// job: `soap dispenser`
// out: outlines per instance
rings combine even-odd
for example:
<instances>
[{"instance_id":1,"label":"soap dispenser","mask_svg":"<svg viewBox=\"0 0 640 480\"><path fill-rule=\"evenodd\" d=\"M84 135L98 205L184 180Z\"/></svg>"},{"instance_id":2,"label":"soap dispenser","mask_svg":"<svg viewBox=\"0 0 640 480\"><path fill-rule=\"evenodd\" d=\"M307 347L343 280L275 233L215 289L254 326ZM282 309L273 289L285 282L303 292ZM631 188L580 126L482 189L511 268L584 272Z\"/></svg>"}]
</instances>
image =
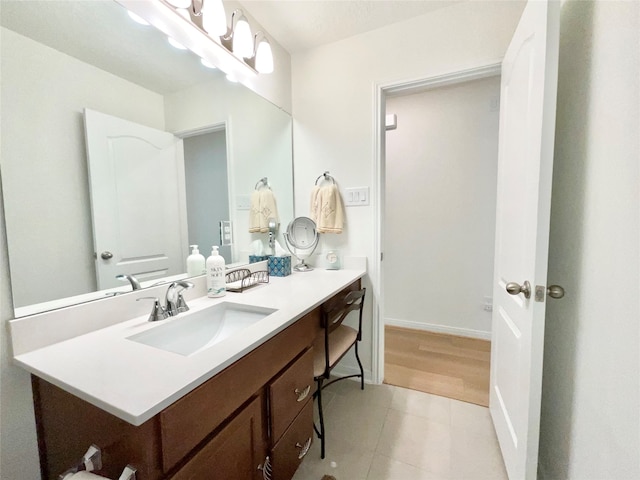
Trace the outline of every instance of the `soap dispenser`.
<instances>
[{"instance_id":1,"label":"soap dispenser","mask_svg":"<svg viewBox=\"0 0 640 480\"><path fill-rule=\"evenodd\" d=\"M187 268L187 275L190 277L205 274L206 272L205 261L205 257L199 252L198 245L191 245L192 253L186 258Z\"/></svg>"},{"instance_id":2,"label":"soap dispenser","mask_svg":"<svg viewBox=\"0 0 640 480\"><path fill-rule=\"evenodd\" d=\"M226 295L225 265L225 262L223 257L218 254L218 246L212 246L211 256L208 257L206 261L206 278L208 297L220 297Z\"/></svg>"}]
</instances>

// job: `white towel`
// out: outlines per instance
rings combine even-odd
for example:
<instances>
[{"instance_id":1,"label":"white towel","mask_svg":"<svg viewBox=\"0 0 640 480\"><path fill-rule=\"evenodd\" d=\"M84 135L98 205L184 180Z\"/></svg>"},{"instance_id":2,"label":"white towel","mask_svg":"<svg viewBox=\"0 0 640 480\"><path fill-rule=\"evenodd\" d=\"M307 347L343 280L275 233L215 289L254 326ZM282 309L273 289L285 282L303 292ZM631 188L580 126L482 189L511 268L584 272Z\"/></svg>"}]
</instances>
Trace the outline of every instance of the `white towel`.
<instances>
[{"instance_id":1,"label":"white towel","mask_svg":"<svg viewBox=\"0 0 640 480\"><path fill-rule=\"evenodd\" d=\"M279 225L279 217L275 197L273 193L270 189L266 188L253 192L251 196L250 220L249 227L249 233L265 233L269 231L268 227L269 221L272 217Z\"/></svg>"},{"instance_id":2,"label":"white towel","mask_svg":"<svg viewBox=\"0 0 640 480\"><path fill-rule=\"evenodd\" d=\"M311 218L315 222L318 233L333 233L338 234L342 233L344 222L344 209L342 199L337 185L333 184L314 188L312 195Z\"/></svg>"}]
</instances>

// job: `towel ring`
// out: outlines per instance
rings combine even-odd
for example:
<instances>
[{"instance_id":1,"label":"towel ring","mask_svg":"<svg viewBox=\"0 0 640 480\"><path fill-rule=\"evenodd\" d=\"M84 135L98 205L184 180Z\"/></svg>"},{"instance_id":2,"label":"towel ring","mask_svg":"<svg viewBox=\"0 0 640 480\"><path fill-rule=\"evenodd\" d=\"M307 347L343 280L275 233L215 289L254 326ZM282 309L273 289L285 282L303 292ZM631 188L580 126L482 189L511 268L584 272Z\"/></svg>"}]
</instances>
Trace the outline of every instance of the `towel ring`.
<instances>
[{"instance_id":1,"label":"towel ring","mask_svg":"<svg viewBox=\"0 0 640 480\"><path fill-rule=\"evenodd\" d=\"M318 185L318 181L321 179L323 179L325 181L330 181L335 185L336 183L334 177L333 178L330 174L329 176L329 171L326 171L316 179L315 184L316 185Z\"/></svg>"},{"instance_id":2,"label":"towel ring","mask_svg":"<svg viewBox=\"0 0 640 480\"><path fill-rule=\"evenodd\" d=\"M268 179L267 177L263 177L257 182L254 189L257 190L259 189L260 184L270 189L271 189L270 185L268 183Z\"/></svg>"}]
</instances>

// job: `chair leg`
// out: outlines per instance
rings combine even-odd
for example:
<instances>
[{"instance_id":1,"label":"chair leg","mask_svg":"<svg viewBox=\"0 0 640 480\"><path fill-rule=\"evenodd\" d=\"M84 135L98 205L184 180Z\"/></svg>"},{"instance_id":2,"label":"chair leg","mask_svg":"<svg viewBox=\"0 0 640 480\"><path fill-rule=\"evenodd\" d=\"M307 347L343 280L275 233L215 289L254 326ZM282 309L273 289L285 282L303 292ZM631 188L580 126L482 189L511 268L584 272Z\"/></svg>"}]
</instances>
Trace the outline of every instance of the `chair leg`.
<instances>
[{"instance_id":1,"label":"chair leg","mask_svg":"<svg viewBox=\"0 0 640 480\"><path fill-rule=\"evenodd\" d=\"M356 359L360 369L361 389L362 390L364 390L364 373L363 368L358 352L358 344L356 341L355 346L355 353Z\"/></svg>"},{"instance_id":2,"label":"chair leg","mask_svg":"<svg viewBox=\"0 0 640 480\"><path fill-rule=\"evenodd\" d=\"M323 413L322 398L322 387L323 379L322 377L317 380L317 392L318 408L320 428L320 432L318 435L320 439L321 443L321 459L325 459L325 430Z\"/></svg>"}]
</instances>

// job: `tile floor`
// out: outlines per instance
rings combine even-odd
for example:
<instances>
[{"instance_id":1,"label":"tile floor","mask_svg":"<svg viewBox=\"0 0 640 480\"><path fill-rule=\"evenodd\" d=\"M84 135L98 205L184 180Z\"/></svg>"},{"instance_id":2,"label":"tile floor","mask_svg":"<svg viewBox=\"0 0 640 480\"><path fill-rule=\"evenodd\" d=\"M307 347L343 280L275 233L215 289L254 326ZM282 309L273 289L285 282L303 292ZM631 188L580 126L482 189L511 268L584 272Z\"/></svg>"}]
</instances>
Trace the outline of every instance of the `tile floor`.
<instances>
[{"instance_id":1,"label":"tile floor","mask_svg":"<svg viewBox=\"0 0 640 480\"><path fill-rule=\"evenodd\" d=\"M360 391L358 382L347 380L328 386L322 393L327 431L326 459L320 460L320 441L314 436L314 444L292 480L320 480L323 475L333 475L339 480L508 480L487 408L446 398L389 385L365 385L365 391Z\"/></svg>"}]
</instances>

